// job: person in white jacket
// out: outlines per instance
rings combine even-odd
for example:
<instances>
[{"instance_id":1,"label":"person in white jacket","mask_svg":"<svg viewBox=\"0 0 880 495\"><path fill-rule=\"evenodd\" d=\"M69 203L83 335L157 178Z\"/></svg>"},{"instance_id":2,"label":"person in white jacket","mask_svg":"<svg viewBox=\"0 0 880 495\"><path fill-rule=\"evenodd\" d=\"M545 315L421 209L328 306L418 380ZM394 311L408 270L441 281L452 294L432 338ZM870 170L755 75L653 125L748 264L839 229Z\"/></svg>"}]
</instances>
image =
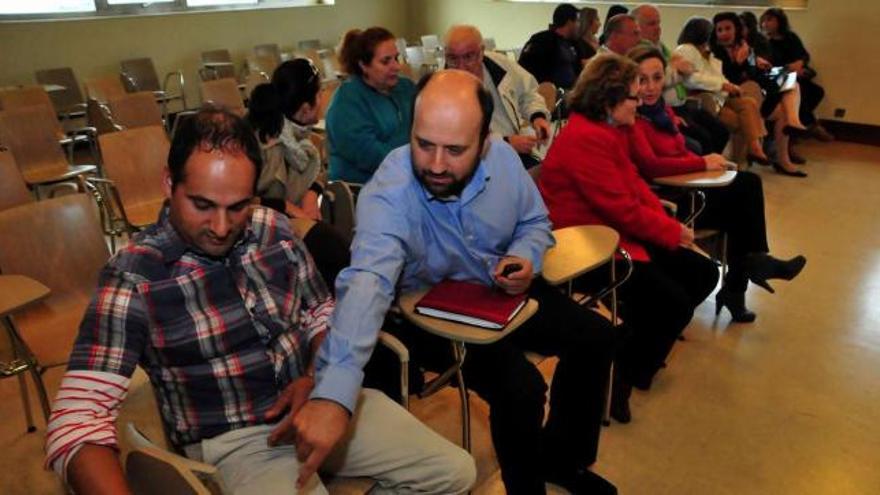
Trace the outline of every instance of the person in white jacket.
<instances>
[{"instance_id":1,"label":"person in white jacket","mask_svg":"<svg viewBox=\"0 0 880 495\"><path fill-rule=\"evenodd\" d=\"M769 165L769 160L762 149L761 140L767 133L757 102L753 98L743 95L739 86L728 81L723 74L721 62L711 53L709 42L713 29L711 21L701 17L692 17L685 24L678 38L678 46L672 53L685 61L693 68L689 73L683 73L682 82L691 94L704 93L710 95L718 111L718 117L742 145L734 147L734 160L740 162L744 160Z\"/></svg>"},{"instance_id":2,"label":"person in white jacket","mask_svg":"<svg viewBox=\"0 0 880 495\"><path fill-rule=\"evenodd\" d=\"M550 137L550 113L544 99L538 91L538 81L517 63L500 54L484 52L481 33L476 27L468 25L456 25L449 29L445 38L445 67L470 72L482 81L484 88L493 96L494 110L490 126L490 132L501 137L514 147L527 168L538 164Z\"/></svg>"}]
</instances>

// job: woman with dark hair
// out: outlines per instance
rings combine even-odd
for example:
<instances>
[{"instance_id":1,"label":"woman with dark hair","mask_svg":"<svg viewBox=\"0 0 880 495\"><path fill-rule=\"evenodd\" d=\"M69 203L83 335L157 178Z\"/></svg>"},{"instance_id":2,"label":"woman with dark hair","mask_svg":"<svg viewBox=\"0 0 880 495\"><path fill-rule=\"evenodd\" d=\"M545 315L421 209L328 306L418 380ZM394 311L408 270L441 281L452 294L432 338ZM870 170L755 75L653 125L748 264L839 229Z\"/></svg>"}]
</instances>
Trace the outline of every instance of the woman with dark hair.
<instances>
[{"instance_id":1,"label":"woman with dark hair","mask_svg":"<svg viewBox=\"0 0 880 495\"><path fill-rule=\"evenodd\" d=\"M728 187L705 190L707 201L706 208L697 219L697 227L718 229L727 234L727 255L729 268L721 289L716 295L716 315L726 306L735 322L753 322L756 316L745 306L745 293L749 280L769 289L768 279L792 279L800 272L806 261L802 255L785 262L772 257L768 253L763 191L760 177L750 172L740 172ZM649 180L658 177L710 170L724 170L724 159L719 155L699 156L687 150L673 112L665 103L662 96L666 64L660 52L652 47L639 46L630 51L627 56L639 65L639 95L641 99L635 124L627 129L629 154L642 176Z\"/></svg>"},{"instance_id":2,"label":"woman with dark hair","mask_svg":"<svg viewBox=\"0 0 880 495\"><path fill-rule=\"evenodd\" d=\"M723 74L729 81L740 86L744 93L760 101L761 116L773 123L774 144L777 151L777 163L773 166L778 172L786 175L805 176L803 172L796 170L789 154L789 135L806 129L799 119L800 94L799 85L783 89L775 78L768 74L771 64L762 58L757 57L743 37L743 30L740 17L732 12L722 12L714 16L713 21L714 29L710 40L710 44L714 56L721 61Z\"/></svg>"},{"instance_id":3,"label":"woman with dark hair","mask_svg":"<svg viewBox=\"0 0 880 495\"><path fill-rule=\"evenodd\" d=\"M632 331L632 336L618 354L611 414L617 419L629 420L627 399L632 386L648 390L655 373L659 370L677 338L691 319L695 308L710 294L718 279L718 270L712 261L688 248L693 242L694 231L668 215L629 157L625 128L634 124L639 100L638 65L614 53L594 56L589 62L569 96L570 120L555 139L542 166L539 187L548 209L554 228L595 224L610 226L620 234L620 246L629 252L634 262L633 274L618 290L622 319ZM593 272L597 276L607 281L607 274Z\"/></svg>"},{"instance_id":4,"label":"woman with dark hair","mask_svg":"<svg viewBox=\"0 0 880 495\"><path fill-rule=\"evenodd\" d=\"M772 66L771 59L771 52L769 42L766 37L762 34L758 25L758 20L756 15L750 11L743 11L739 16L742 27L742 37L751 48L757 58L762 59Z\"/></svg>"},{"instance_id":5,"label":"woman with dark hair","mask_svg":"<svg viewBox=\"0 0 880 495\"><path fill-rule=\"evenodd\" d=\"M332 226L321 222L318 198L322 192L323 173L320 153L310 139L311 128L317 121L317 95L320 89L320 75L310 60L300 58L284 62L275 69L271 82L254 87L249 100L247 119L254 129L261 146L263 165L257 184L257 194L262 204L282 212L291 217L293 228L306 245L325 281L332 291L337 272L349 264L350 257L346 241Z\"/></svg>"},{"instance_id":6,"label":"woman with dark hair","mask_svg":"<svg viewBox=\"0 0 880 495\"><path fill-rule=\"evenodd\" d=\"M412 108L415 95L415 83L400 75L399 55L393 34L381 27L373 27L366 30L351 30L345 34L340 51L340 60L349 77L343 82L335 93L327 112L326 123L330 154L330 179L362 184L367 182L390 151L409 142L409 135L412 123Z\"/></svg>"},{"instance_id":7,"label":"woman with dark hair","mask_svg":"<svg viewBox=\"0 0 880 495\"><path fill-rule=\"evenodd\" d=\"M595 55L600 45L596 35L601 25L597 9L590 7L582 7L578 16L577 37L573 43L579 59L583 65L591 58Z\"/></svg>"},{"instance_id":8,"label":"woman with dark hair","mask_svg":"<svg viewBox=\"0 0 880 495\"><path fill-rule=\"evenodd\" d=\"M761 139L767 133L756 102L753 98L743 95L740 87L727 80L722 71L722 64L711 52L709 43L713 30L712 23L707 19L700 17L692 17L685 24L678 38L678 47L672 52L689 63L692 70L687 73L682 73L684 86L693 93L703 93L711 96L710 100L718 109L717 115L738 141L739 145L734 147L735 159L740 162L743 158L740 154L744 148L747 152L746 160L767 164L770 163L762 148Z\"/></svg>"},{"instance_id":9,"label":"woman with dark hair","mask_svg":"<svg viewBox=\"0 0 880 495\"><path fill-rule=\"evenodd\" d=\"M774 65L784 66L788 69L797 73L801 91L802 99L800 109L800 119L809 129L812 134L821 140L826 141L833 140L833 136L820 125L814 113L825 94L824 89L815 82L816 71L809 66L810 56L797 34L791 31L789 21L785 12L779 8L769 8L760 17L761 28L769 40L772 61Z\"/></svg>"},{"instance_id":10,"label":"woman with dark hair","mask_svg":"<svg viewBox=\"0 0 880 495\"><path fill-rule=\"evenodd\" d=\"M604 25L607 27L609 20L615 16L621 14L625 14L629 13L629 8L619 4L615 4L610 6L607 12ZM606 43L607 34L603 31L599 38L599 44L602 45Z\"/></svg>"}]
</instances>

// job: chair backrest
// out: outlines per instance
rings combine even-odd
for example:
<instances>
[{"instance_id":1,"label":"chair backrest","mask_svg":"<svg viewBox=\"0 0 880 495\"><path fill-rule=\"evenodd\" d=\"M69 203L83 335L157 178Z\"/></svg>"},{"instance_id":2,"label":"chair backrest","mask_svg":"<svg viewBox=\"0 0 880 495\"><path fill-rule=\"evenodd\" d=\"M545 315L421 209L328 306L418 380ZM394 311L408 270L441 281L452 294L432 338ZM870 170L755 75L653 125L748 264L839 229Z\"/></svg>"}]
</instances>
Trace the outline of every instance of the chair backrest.
<instances>
[{"instance_id":1,"label":"chair backrest","mask_svg":"<svg viewBox=\"0 0 880 495\"><path fill-rule=\"evenodd\" d=\"M99 143L104 163L104 169L107 177L113 181L119 191L123 208L130 209L135 206L160 201L164 196L161 184L163 170L166 165L170 144L163 127L159 126L148 126L100 135Z\"/></svg>"},{"instance_id":2,"label":"chair backrest","mask_svg":"<svg viewBox=\"0 0 880 495\"><path fill-rule=\"evenodd\" d=\"M546 107L551 114L554 114L556 103L557 92L556 87L552 82L543 82L538 85L538 93L544 98Z\"/></svg>"},{"instance_id":3,"label":"chair backrest","mask_svg":"<svg viewBox=\"0 0 880 495\"><path fill-rule=\"evenodd\" d=\"M34 200L28 191L27 186L16 163L15 159L11 151L0 145L0 210L2 210L31 202Z\"/></svg>"},{"instance_id":4,"label":"chair backrest","mask_svg":"<svg viewBox=\"0 0 880 495\"><path fill-rule=\"evenodd\" d=\"M302 40L297 43L298 50L304 52L310 50L317 50L321 48L321 44L320 40L316 39L308 39L306 40Z\"/></svg>"},{"instance_id":5,"label":"chair backrest","mask_svg":"<svg viewBox=\"0 0 880 495\"><path fill-rule=\"evenodd\" d=\"M428 61L424 50L422 46L418 46L405 47L405 58L407 63L412 67L417 70Z\"/></svg>"},{"instance_id":6,"label":"chair backrest","mask_svg":"<svg viewBox=\"0 0 880 495\"><path fill-rule=\"evenodd\" d=\"M144 58L127 59L120 62L121 74L130 91L158 91L162 89L154 66L151 58L146 57Z\"/></svg>"},{"instance_id":7,"label":"chair backrest","mask_svg":"<svg viewBox=\"0 0 880 495\"><path fill-rule=\"evenodd\" d=\"M340 234L350 243L353 238L356 221L355 212L355 199L351 189L347 183L343 181L329 181L324 190L324 196L322 199L322 215L325 221L336 227Z\"/></svg>"},{"instance_id":8,"label":"chair backrest","mask_svg":"<svg viewBox=\"0 0 880 495\"><path fill-rule=\"evenodd\" d=\"M264 83L269 82L269 76L264 72L249 72L245 77L245 93L249 99L251 93L255 87L259 85Z\"/></svg>"},{"instance_id":9,"label":"chair backrest","mask_svg":"<svg viewBox=\"0 0 880 495\"><path fill-rule=\"evenodd\" d=\"M319 67L321 67L323 71L324 79L329 80L334 80L339 78L339 76L342 72L341 66L335 51L332 49L324 49L318 50L317 54L320 61Z\"/></svg>"},{"instance_id":10,"label":"chair backrest","mask_svg":"<svg viewBox=\"0 0 880 495\"><path fill-rule=\"evenodd\" d=\"M494 51L496 48L496 44L495 39L490 37L491 38L484 38L483 41L483 46L485 50L490 51Z\"/></svg>"},{"instance_id":11,"label":"chair backrest","mask_svg":"<svg viewBox=\"0 0 880 495\"><path fill-rule=\"evenodd\" d=\"M202 63L206 66L213 63L222 64L230 64L228 65L222 65L212 66L210 72L215 75L214 79L231 78L236 78L236 71L230 53L227 49L218 49L201 52L201 57Z\"/></svg>"},{"instance_id":12,"label":"chair backrest","mask_svg":"<svg viewBox=\"0 0 880 495\"><path fill-rule=\"evenodd\" d=\"M58 121L51 106L32 106L22 108L0 111L0 142L11 151L20 170L26 181L30 182L36 176L42 176L60 174L66 172L70 167L57 138L57 130Z\"/></svg>"},{"instance_id":13,"label":"chair backrest","mask_svg":"<svg viewBox=\"0 0 880 495\"><path fill-rule=\"evenodd\" d=\"M426 53L435 53L440 47L440 41L438 36L434 34L429 35L425 35L421 36L422 47L423 46Z\"/></svg>"},{"instance_id":14,"label":"chair backrest","mask_svg":"<svg viewBox=\"0 0 880 495\"><path fill-rule=\"evenodd\" d=\"M239 115L244 115L245 111L245 106L238 88L238 84L236 80L231 78L220 79L200 82L200 90L203 103L210 103L224 107Z\"/></svg>"},{"instance_id":15,"label":"chair backrest","mask_svg":"<svg viewBox=\"0 0 880 495\"><path fill-rule=\"evenodd\" d=\"M265 73L268 78L271 78L274 71L280 63L270 56L266 55L253 54L248 56L246 60L248 72L252 73L255 72L260 72Z\"/></svg>"},{"instance_id":16,"label":"chair backrest","mask_svg":"<svg viewBox=\"0 0 880 495\"><path fill-rule=\"evenodd\" d=\"M92 98L101 103L107 103L112 98L121 96L126 94L126 91L119 76L115 75L89 79L84 82L87 98Z\"/></svg>"},{"instance_id":17,"label":"chair backrest","mask_svg":"<svg viewBox=\"0 0 880 495\"><path fill-rule=\"evenodd\" d=\"M95 201L88 194L71 194L23 205L0 212L0 270L4 273L25 275L47 286L52 292L47 299L16 314L16 322L24 338L44 365L63 363L69 355L83 313L95 289L99 273L109 256Z\"/></svg>"},{"instance_id":18,"label":"chair backrest","mask_svg":"<svg viewBox=\"0 0 880 495\"><path fill-rule=\"evenodd\" d=\"M111 98L107 105L114 123L121 126L126 129L156 125L162 126L163 122L161 109L152 92L148 91L142 91Z\"/></svg>"},{"instance_id":19,"label":"chair backrest","mask_svg":"<svg viewBox=\"0 0 880 495\"><path fill-rule=\"evenodd\" d=\"M35 78L38 83L45 85L56 85L64 88L49 92L49 96L55 106L56 113L64 113L70 111L74 106L84 104L85 100L74 73L70 67L62 67L60 68L45 69L36 71Z\"/></svg>"},{"instance_id":20,"label":"chair backrest","mask_svg":"<svg viewBox=\"0 0 880 495\"><path fill-rule=\"evenodd\" d=\"M282 61L281 52L279 45L275 43L270 43L268 44L263 44L254 46L253 53L258 57L264 57L270 60L274 63L274 66L280 65L281 61Z\"/></svg>"}]
</instances>

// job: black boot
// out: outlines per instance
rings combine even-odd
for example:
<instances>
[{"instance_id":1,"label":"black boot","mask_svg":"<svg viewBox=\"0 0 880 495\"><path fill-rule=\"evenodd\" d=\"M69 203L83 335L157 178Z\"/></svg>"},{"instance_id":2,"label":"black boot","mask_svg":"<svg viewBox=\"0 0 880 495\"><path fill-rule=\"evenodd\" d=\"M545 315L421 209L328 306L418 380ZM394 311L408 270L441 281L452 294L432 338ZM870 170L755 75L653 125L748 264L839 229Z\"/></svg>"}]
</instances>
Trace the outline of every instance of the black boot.
<instances>
[{"instance_id":1,"label":"black boot","mask_svg":"<svg viewBox=\"0 0 880 495\"><path fill-rule=\"evenodd\" d=\"M716 316L719 315L723 307L727 307L731 314L732 320L736 322L749 323L753 322L756 318L756 314L748 310L745 304L745 291L737 292L730 290L726 284L716 293Z\"/></svg>"},{"instance_id":2,"label":"black boot","mask_svg":"<svg viewBox=\"0 0 880 495\"><path fill-rule=\"evenodd\" d=\"M747 256L746 263L746 270L749 280L775 294L775 290L771 287L767 281L771 279L776 279L791 280L797 276L805 266L807 259L803 256L799 255L787 261L783 261L775 258L766 253L752 253Z\"/></svg>"}]
</instances>

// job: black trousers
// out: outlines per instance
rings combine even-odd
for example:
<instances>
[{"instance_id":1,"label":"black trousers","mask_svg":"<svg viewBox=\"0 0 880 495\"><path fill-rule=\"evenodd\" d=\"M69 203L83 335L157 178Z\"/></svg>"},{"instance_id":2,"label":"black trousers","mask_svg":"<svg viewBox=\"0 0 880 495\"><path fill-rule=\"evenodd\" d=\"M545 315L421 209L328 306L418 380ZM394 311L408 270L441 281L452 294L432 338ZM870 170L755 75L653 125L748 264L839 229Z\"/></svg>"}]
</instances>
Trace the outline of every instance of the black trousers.
<instances>
[{"instance_id":1,"label":"black trousers","mask_svg":"<svg viewBox=\"0 0 880 495\"><path fill-rule=\"evenodd\" d=\"M728 234L728 271L725 282L732 291L741 292L746 290L748 281L745 265L746 256L751 253L765 253L769 251L767 236L762 182L759 176L750 172L739 172L733 182L728 187L706 190L707 206L696 221L697 228L718 229Z\"/></svg>"},{"instance_id":2,"label":"black trousers","mask_svg":"<svg viewBox=\"0 0 880 495\"><path fill-rule=\"evenodd\" d=\"M618 289L619 305L619 314L623 320L628 337L617 353L615 372L621 380L642 389L648 389L655 374L661 368L678 337L691 320L695 308L711 293L717 282L719 274L715 263L701 255L688 249L680 248L673 251L649 247L651 262L634 262L632 276ZM608 268L604 267L585 276L578 285L588 291L608 281ZM618 261L617 274L623 274L623 262Z\"/></svg>"},{"instance_id":3,"label":"black trousers","mask_svg":"<svg viewBox=\"0 0 880 495\"><path fill-rule=\"evenodd\" d=\"M801 101L799 113L801 122L806 126L810 126L816 123L817 119L815 115L815 111L825 94L825 90L819 85L812 80L803 79L799 79L801 95Z\"/></svg>"},{"instance_id":4,"label":"black trousers","mask_svg":"<svg viewBox=\"0 0 880 495\"><path fill-rule=\"evenodd\" d=\"M678 128L686 136L698 141L702 149L702 154L717 153L722 153L730 137L729 131L717 117L708 111L689 105L681 105L672 109L687 124Z\"/></svg>"},{"instance_id":5,"label":"black trousers","mask_svg":"<svg viewBox=\"0 0 880 495\"><path fill-rule=\"evenodd\" d=\"M605 318L577 304L555 288L536 280L529 294L539 302L539 310L528 322L501 341L488 345L469 345L463 371L467 386L490 405L490 431L508 494L544 494L544 465L571 470L585 467L596 461L609 370L616 348L615 330ZM404 323L384 327L403 341L410 350L412 360L428 370L441 371L452 362L449 342ZM551 385L549 417L544 427L544 409L547 386L539 370L526 359L524 350L560 357ZM367 371L365 383L388 390L388 378L376 380L385 367L376 362L383 353L375 352ZM396 376L392 376L389 383L396 383Z\"/></svg>"}]
</instances>

